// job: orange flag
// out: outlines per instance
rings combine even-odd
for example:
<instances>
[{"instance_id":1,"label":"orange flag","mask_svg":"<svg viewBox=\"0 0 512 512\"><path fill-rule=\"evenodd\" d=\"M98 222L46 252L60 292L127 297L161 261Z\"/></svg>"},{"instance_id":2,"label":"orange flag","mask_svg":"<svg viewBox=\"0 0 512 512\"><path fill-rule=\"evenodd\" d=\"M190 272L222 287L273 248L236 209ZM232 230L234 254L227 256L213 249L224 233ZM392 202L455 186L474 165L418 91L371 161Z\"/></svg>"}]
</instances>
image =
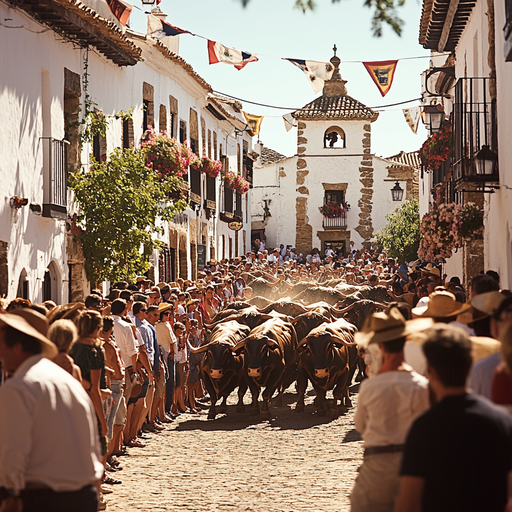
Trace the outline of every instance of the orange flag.
<instances>
[{"instance_id":1,"label":"orange flag","mask_svg":"<svg viewBox=\"0 0 512 512\"><path fill-rule=\"evenodd\" d=\"M259 134L260 132L261 124L264 116L258 116L249 114L244 111L242 111L245 117L250 130L251 130L254 136Z\"/></svg>"},{"instance_id":2,"label":"orange flag","mask_svg":"<svg viewBox=\"0 0 512 512\"><path fill-rule=\"evenodd\" d=\"M393 60L389 61L362 62L374 81L383 97L388 93L391 87L398 60Z\"/></svg>"}]
</instances>

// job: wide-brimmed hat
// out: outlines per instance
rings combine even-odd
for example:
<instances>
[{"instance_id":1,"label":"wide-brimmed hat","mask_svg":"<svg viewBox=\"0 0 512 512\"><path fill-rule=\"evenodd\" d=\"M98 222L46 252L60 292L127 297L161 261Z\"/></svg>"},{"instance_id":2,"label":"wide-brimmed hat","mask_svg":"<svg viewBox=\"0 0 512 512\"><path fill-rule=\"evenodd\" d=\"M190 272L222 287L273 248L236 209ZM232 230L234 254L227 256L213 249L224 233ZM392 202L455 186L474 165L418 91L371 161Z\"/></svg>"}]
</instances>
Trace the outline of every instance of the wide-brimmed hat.
<instances>
[{"instance_id":1,"label":"wide-brimmed hat","mask_svg":"<svg viewBox=\"0 0 512 512\"><path fill-rule=\"evenodd\" d=\"M140 283L146 280L146 276L136 276L136 283Z\"/></svg>"},{"instance_id":2,"label":"wide-brimmed hat","mask_svg":"<svg viewBox=\"0 0 512 512\"><path fill-rule=\"evenodd\" d=\"M169 285L168 284L164 282L159 282L161 283L156 284L156 288L157 286L160 290L165 287Z\"/></svg>"},{"instance_id":3,"label":"wide-brimmed hat","mask_svg":"<svg viewBox=\"0 0 512 512\"><path fill-rule=\"evenodd\" d=\"M456 316L470 309L472 304L462 304L456 301L455 295L453 293L446 291L438 291L432 293L430 296L429 301L427 306L417 307L412 310L412 314L416 316L439 318L444 318Z\"/></svg>"},{"instance_id":4,"label":"wide-brimmed hat","mask_svg":"<svg viewBox=\"0 0 512 512\"><path fill-rule=\"evenodd\" d=\"M432 263L428 263L427 265L419 269L425 273L429 273L435 268L437 268L432 265Z\"/></svg>"},{"instance_id":5,"label":"wide-brimmed hat","mask_svg":"<svg viewBox=\"0 0 512 512\"><path fill-rule=\"evenodd\" d=\"M0 325L6 325L38 340L41 346L41 354L50 359L55 358L58 354L58 350L55 344L46 337L49 325L48 320L41 314L31 309L25 308L20 308L11 312L0 315Z\"/></svg>"},{"instance_id":6,"label":"wide-brimmed hat","mask_svg":"<svg viewBox=\"0 0 512 512\"><path fill-rule=\"evenodd\" d=\"M372 315L368 318L362 331L355 334L355 340L359 346L365 348L371 343L383 343L395 340L416 332L422 331L432 326L434 322L429 318L419 319L407 321L396 307L392 307L389 311L376 313Z\"/></svg>"},{"instance_id":7,"label":"wide-brimmed hat","mask_svg":"<svg viewBox=\"0 0 512 512\"><path fill-rule=\"evenodd\" d=\"M501 305L506 298L507 297L498 291L492 291L476 295L472 298L470 302L474 309L486 314L484 315L486 316L478 315L477 314L478 318L483 318L494 315L499 309Z\"/></svg>"},{"instance_id":8,"label":"wide-brimmed hat","mask_svg":"<svg viewBox=\"0 0 512 512\"><path fill-rule=\"evenodd\" d=\"M169 309L173 308L173 304L169 303L162 303L158 305L158 312L161 313Z\"/></svg>"},{"instance_id":9,"label":"wide-brimmed hat","mask_svg":"<svg viewBox=\"0 0 512 512\"><path fill-rule=\"evenodd\" d=\"M434 275L440 278L441 276L441 274L439 268L432 268L429 273L432 275Z\"/></svg>"}]
</instances>

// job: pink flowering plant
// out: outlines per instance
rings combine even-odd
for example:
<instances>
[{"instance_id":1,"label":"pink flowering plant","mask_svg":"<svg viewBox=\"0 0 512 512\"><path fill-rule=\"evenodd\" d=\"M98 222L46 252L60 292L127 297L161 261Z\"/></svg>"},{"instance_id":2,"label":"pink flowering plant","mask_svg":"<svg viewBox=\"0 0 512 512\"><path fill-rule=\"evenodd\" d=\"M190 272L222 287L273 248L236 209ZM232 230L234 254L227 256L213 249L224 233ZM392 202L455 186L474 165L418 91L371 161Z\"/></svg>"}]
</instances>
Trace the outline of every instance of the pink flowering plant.
<instances>
[{"instance_id":1,"label":"pink flowering plant","mask_svg":"<svg viewBox=\"0 0 512 512\"><path fill-rule=\"evenodd\" d=\"M147 166L152 169L163 179L168 176L174 176L179 178L188 173L188 168L190 164L198 159L186 143L182 144L174 138L169 137L166 132L156 132L149 126L147 139L142 144L142 149L146 152Z\"/></svg>"},{"instance_id":2,"label":"pink flowering plant","mask_svg":"<svg viewBox=\"0 0 512 512\"><path fill-rule=\"evenodd\" d=\"M211 159L205 156L191 163L191 168L208 175L209 176L215 178L220 174L222 168L222 164L220 161Z\"/></svg>"},{"instance_id":3,"label":"pink flowering plant","mask_svg":"<svg viewBox=\"0 0 512 512\"><path fill-rule=\"evenodd\" d=\"M320 214L321 212L324 217L331 218L338 218L343 216L345 212L350 209L350 205L346 203L336 202L331 202L319 207Z\"/></svg>"},{"instance_id":4,"label":"pink flowering plant","mask_svg":"<svg viewBox=\"0 0 512 512\"><path fill-rule=\"evenodd\" d=\"M432 171L439 168L444 161L446 161L450 153L452 147L453 141L451 126L447 124L431 136L425 141L420 150L420 156L422 163L426 169Z\"/></svg>"},{"instance_id":5,"label":"pink flowering plant","mask_svg":"<svg viewBox=\"0 0 512 512\"><path fill-rule=\"evenodd\" d=\"M483 212L473 203L469 203L463 206L455 203L440 203L433 206L428 214L423 217L420 224L420 244L417 256L425 261L433 261L439 259L451 257L452 251L462 247L464 243L483 233Z\"/></svg>"},{"instance_id":6,"label":"pink flowering plant","mask_svg":"<svg viewBox=\"0 0 512 512\"><path fill-rule=\"evenodd\" d=\"M250 183L240 175L228 170L223 175L223 179L227 187L243 195L243 194L247 193L250 188Z\"/></svg>"}]
</instances>

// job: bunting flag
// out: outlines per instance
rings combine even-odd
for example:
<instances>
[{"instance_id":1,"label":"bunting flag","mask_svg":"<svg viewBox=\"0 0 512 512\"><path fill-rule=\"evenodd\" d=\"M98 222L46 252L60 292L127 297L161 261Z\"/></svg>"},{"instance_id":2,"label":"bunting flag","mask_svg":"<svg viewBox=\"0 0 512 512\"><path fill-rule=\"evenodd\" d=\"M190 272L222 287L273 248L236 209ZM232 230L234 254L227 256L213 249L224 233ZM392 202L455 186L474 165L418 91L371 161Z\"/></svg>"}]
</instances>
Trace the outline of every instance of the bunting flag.
<instances>
[{"instance_id":1,"label":"bunting flag","mask_svg":"<svg viewBox=\"0 0 512 512\"><path fill-rule=\"evenodd\" d=\"M388 61L362 62L374 81L383 97L389 92L392 84L398 60L392 60Z\"/></svg>"},{"instance_id":2,"label":"bunting flag","mask_svg":"<svg viewBox=\"0 0 512 512\"><path fill-rule=\"evenodd\" d=\"M258 61L258 58L253 54L235 49L225 47L225 46L215 41L208 40L208 45L209 65L221 62L234 65L236 69L240 70L244 68L247 63Z\"/></svg>"},{"instance_id":3,"label":"bunting flag","mask_svg":"<svg viewBox=\"0 0 512 512\"><path fill-rule=\"evenodd\" d=\"M261 124L264 116L257 116L249 114L243 111L242 111L249 127L249 128L253 134L253 136L258 135L260 132Z\"/></svg>"},{"instance_id":4,"label":"bunting flag","mask_svg":"<svg viewBox=\"0 0 512 512\"><path fill-rule=\"evenodd\" d=\"M161 39L168 36L176 36L182 34L188 34L195 35L190 32L179 28L172 25L155 16L150 14L148 17L148 24L147 33L155 39Z\"/></svg>"},{"instance_id":5,"label":"bunting flag","mask_svg":"<svg viewBox=\"0 0 512 512\"><path fill-rule=\"evenodd\" d=\"M407 123L411 129L414 134L416 134L421 116L421 109L418 107L409 108L403 109L403 113Z\"/></svg>"},{"instance_id":6,"label":"bunting flag","mask_svg":"<svg viewBox=\"0 0 512 512\"><path fill-rule=\"evenodd\" d=\"M113 15L118 19L122 26L126 26L134 6L123 0L107 0L107 4Z\"/></svg>"},{"instance_id":7,"label":"bunting flag","mask_svg":"<svg viewBox=\"0 0 512 512\"><path fill-rule=\"evenodd\" d=\"M287 132L298 125L296 120L293 118L292 114L286 114L282 116L285 126Z\"/></svg>"},{"instance_id":8,"label":"bunting flag","mask_svg":"<svg viewBox=\"0 0 512 512\"><path fill-rule=\"evenodd\" d=\"M287 60L302 70L306 75L311 84L315 94L321 91L323 88L325 80L329 80L331 78L334 71L334 66L329 62L324 62L295 59L285 58L282 60Z\"/></svg>"}]
</instances>

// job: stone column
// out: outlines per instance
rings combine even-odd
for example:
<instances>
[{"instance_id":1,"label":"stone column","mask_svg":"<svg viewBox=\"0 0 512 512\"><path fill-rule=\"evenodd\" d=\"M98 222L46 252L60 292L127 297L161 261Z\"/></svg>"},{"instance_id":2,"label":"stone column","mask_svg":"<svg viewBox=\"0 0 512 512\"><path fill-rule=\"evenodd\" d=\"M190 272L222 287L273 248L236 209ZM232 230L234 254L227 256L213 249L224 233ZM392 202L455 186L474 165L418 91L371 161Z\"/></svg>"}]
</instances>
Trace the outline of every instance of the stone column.
<instances>
[{"instance_id":1,"label":"stone column","mask_svg":"<svg viewBox=\"0 0 512 512\"><path fill-rule=\"evenodd\" d=\"M374 185L373 172L373 162L371 154L371 125L365 123L362 143L364 155L360 165L360 181L362 185L361 192L361 197L358 203L360 209L359 218L359 224L355 229L363 239L363 247L370 247L370 240L373 236L372 213L373 183Z\"/></svg>"},{"instance_id":2,"label":"stone column","mask_svg":"<svg viewBox=\"0 0 512 512\"><path fill-rule=\"evenodd\" d=\"M306 151L307 140L303 135L306 124L302 122L298 122L298 153L296 181L297 189L297 193L304 195L296 197L296 237L295 246L299 253L307 254L312 248L312 227L307 216L308 200L309 191L305 184L306 177L309 173L306 160L302 156Z\"/></svg>"}]
</instances>

